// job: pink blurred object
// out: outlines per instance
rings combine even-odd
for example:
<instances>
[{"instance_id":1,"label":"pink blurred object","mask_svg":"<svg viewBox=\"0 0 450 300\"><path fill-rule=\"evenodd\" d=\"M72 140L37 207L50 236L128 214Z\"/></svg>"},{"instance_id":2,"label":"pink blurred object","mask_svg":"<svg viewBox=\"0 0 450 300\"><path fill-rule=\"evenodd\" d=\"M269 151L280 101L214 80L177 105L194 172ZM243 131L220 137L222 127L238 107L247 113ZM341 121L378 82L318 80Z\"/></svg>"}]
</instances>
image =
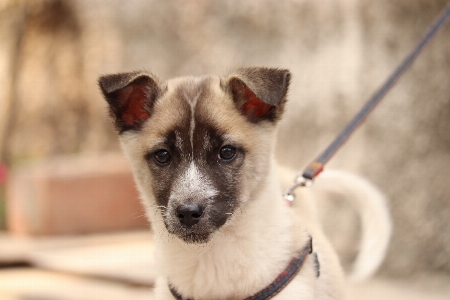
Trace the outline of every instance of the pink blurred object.
<instances>
[{"instance_id":1,"label":"pink blurred object","mask_svg":"<svg viewBox=\"0 0 450 300\"><path fill-rule=\"evenodd\" d=\"M1 163L0 164L0 185L4 185L5 184L8 172L8 170L5 164Z\"/></svg>"},{"instance_id":2,"label":"pink blurred object","mask_svg":"<svg viewBox=\"0 0 450 300\"><path fill-rule=\"evenodd\" d=\"M6 195L7 227L12 234L39 235L70 234L128 230L138 228L148 228L148 224L141 206L130 168L128 163L122 155L114 154L104 155L90 157L80 156L54 158L31 165L21 167L10 172L6 185Z\"/></svg>"}]
</instances>

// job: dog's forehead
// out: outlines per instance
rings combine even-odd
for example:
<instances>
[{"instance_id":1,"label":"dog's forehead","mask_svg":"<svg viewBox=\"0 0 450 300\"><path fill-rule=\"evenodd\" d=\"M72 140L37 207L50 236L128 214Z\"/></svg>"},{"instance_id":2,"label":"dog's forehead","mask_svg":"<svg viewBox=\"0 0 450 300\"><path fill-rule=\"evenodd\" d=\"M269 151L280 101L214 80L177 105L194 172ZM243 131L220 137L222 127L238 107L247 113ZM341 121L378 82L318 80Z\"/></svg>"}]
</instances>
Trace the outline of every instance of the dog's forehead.
<instances>
[{"instance_id":1,"label":"dog's forehead","mask_svg":"<svg viewBox=\"0 0 450 300\"><path fill-rule=\"evenodd\" d=\"M221 85L221 79L218 77L209 76L207 77L187 77L171 79L167 83L167 89L165 93L155 104L153 114L143 127L142 132L147 138L150 144L156 144L162 141L170 135L186 144L200 143L207 140L207 133L212 131L232 137L233 128L238 128L237 133L242 132L242 126L245 126L245 119L240 115L235 106L230 94L226 92ZM204 139L198 139L199 132L203 132ZM194 131L197 136L194 142Z\"/></svg>"},{"instance_id":2,"label":"dog's forehead","mask_svg":"<svg viewBox=\"0 0 450 300\"><path fill-rule=\"evenodd\" d=\"M167 95L173 95L184 98L185 101L189 101L193 99L186 99L185 97L191 98L196 96L200 93L207 91L215 86L220 86L220 78L213 76L204 76L202 77L184 77L174 78L167 81Z\"/></svg>"}]
</instances>

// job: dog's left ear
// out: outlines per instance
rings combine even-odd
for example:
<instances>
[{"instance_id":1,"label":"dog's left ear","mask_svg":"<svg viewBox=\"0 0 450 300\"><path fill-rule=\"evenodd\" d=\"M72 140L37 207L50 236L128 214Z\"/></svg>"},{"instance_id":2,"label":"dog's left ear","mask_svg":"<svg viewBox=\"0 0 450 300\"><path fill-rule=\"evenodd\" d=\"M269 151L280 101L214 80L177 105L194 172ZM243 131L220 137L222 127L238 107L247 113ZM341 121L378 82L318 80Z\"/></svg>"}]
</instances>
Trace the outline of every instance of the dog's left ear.
<instances>
[{"instance_id":1,"label":"dog's left ear","mask_svg":"<svg viewBox=\"0 0 450 300\"><path fill-rule=\"evenodd\" d=\"M272 68L241 68L228 77L227 82L228 87L232 94L236 106L240 112L252 122L256 123L260 121L265 120L275 123L282 115L290 81L290 72L287 70Z\"/></svg>"},{"instance_id":2,"label":"dog's left ear","mask_svg":"<svg viewBox=\"0 0 450 300\"><path fill-rule=\"evenodd\" d=\"M157 79L152 75L145 72L130 72L103 76L99 78L99 85L104 96L109 105L111 115L115 122L116 129L121 133L130 130L139 130L144 122L151 116L152 110L154 103L161 93L161 89Z\"/></svg>"}]
</instances>

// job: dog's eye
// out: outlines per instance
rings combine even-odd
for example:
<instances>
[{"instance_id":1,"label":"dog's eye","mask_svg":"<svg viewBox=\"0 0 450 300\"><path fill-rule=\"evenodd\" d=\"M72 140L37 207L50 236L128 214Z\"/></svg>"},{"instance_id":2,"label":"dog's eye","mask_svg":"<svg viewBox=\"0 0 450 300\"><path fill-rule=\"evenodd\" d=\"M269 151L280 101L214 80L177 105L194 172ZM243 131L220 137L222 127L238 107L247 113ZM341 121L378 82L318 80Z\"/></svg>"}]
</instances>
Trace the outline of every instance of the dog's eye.
<instances>
[{"instance_id":1,"label":"dog's eye","mask_svg":"<svg viewBox=\"0 0 450 300\"><path fill-rule=\"evenodd\" d=\"M219 153L219 157L223 160L229 161L235 158L236 156L236 148L233 147L229 145L226 145L221 148Z\"/></svg>"},{"instance_id":2,"label":"dog's eye","mask_svg":"<svg viewBox=\"0 0 450 300\"><path fill-rule=\"evenodd\" d=\"M156 162L160 164L165 164L169 162L171 157L168 151L164 149L163 149L155 151L153 156Z\"/></svg>"}]
</instances>

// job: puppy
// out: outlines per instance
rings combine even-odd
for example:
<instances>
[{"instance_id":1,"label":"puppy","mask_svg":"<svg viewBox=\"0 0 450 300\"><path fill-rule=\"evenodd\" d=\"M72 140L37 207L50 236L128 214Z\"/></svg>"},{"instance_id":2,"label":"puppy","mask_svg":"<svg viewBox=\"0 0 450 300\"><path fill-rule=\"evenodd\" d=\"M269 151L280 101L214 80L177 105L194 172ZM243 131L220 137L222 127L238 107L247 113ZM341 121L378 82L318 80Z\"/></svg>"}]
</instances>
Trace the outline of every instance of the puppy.
<instances>
[{"instance_id":1,"label":"puppy","mask_svg":"<svg viewBox=\"0 0 450 300\"><path fill-rule=\"evenodd\" d=\"M130 162L144 208L154 230L159 268L156 291L157 299L192 299L199 300L234 299L343 299L343 274L337 256L322 232L311 205L314 197L314 189L302 191L296 207L288 207L282 197L282 190L274 156L274 150L277 124L283 114L291 75L287 70L266 68L242 68L225 77L184 77L162 82L145 71L102 76L99 80L100 87L109 106L124 152ZM389 233L389 228L376 238L383 244L364 252L369 255L371 250L378 259L365 273L371 273L383 258ZM380 214L371 210L372 221L381 215L388 224L388 217L383 205L378 204ZM357 178L343 179L345 186L365 186L363 181ZM367 192L373 203L383 203L382 195Z\"/></svg>"}]
</instances>

